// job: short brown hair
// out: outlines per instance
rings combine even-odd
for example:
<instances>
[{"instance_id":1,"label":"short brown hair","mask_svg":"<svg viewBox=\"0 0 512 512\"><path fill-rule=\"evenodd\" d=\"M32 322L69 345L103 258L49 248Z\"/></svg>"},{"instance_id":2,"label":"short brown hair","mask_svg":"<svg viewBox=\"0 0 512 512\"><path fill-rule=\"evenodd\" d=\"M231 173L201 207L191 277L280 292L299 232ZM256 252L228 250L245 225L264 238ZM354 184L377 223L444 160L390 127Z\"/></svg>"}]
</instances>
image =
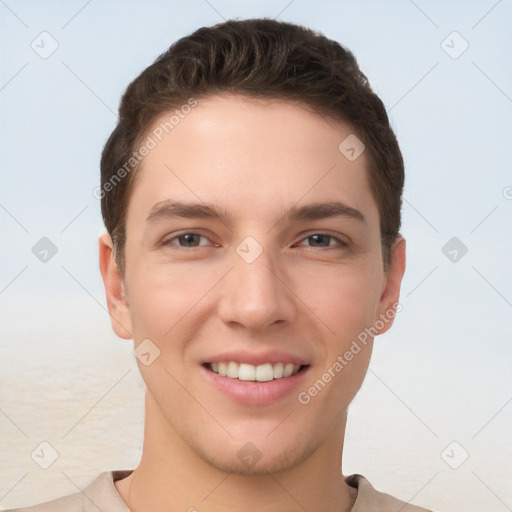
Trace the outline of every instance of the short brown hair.
<instances>
[{"instance_id":1,"label":"short brown hair","mask_svg":"<svg viewBox=\"0 0 512 512\"><path fill-rule=\"evenodd\" d=\"M204 27L177 41L129 85L121 100L118 123L105 145L101 160L101 210L105 225L113 240L115 258L120 271L124 272L124 249L126 238L126 213L138 161L132 157L151 126L163 113L184 105L193 98L229 92L248 96L288 100L307 105L323 116L348 122L365 145L371 191L379 209L383 259L385 270L389 266L391 245L400 234L402 195L404 179L404 166L402 156L383 103L373 91L350 51L322 34L302 26L265 18L259 19L231 20L209 27Z\"/></svg>"}]
</instances>

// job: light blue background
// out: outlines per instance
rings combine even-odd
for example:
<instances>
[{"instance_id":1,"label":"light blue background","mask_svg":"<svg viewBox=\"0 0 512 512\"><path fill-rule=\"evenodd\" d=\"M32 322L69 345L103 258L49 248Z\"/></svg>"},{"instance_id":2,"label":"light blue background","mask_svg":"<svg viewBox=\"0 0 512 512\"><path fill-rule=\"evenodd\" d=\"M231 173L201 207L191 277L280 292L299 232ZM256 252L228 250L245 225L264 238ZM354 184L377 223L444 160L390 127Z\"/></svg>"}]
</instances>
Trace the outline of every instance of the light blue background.
<instances>
[{"instance_id":1,"label":"light blue background","mask_svg":"<svg viewBox=\"0 0 512 512\"><path fill-rule=\"evenodd\" d=\"M179 37L227 18L276 17L318 30L353 50L370 82L386 104L407 165L402 230L408 242L408 264L402 288L402 309L392 330L376 340L371 369L350 410L343 467L344 474L363 473L379 489L435 510L498 511L512 509L512 357L512 171L512 1L326 1L238 2L221 0L180 2L46 1L0 1L0 129L1 151L0 220L1 231L0 298L2 388L0 392L0 507L35 503L82 487L102 470L135 467L141 449L143 388L128 342L118 340L111 331L97 261L97 236L103 231L99 203L92 194L99 183L99 160L102 147L115 124L118 101L127 84ZM57 449L60 457L48 470L40 469L29 455L44 439ZM30 250L43 235L51 239L59 251L47 264L41 263ZM45 30L59 43L56 52L44 60L30 46ZM470 46L458 59L451 58L441 43L455 30ZM442 253L442 246L455 235L468 247L468 253L455 264ZM452 469L440 455L453 440L458 443L453 457L470 456L458 469ZM462 43L452 36L454 52Z\"/></svg>"}]
</instances>

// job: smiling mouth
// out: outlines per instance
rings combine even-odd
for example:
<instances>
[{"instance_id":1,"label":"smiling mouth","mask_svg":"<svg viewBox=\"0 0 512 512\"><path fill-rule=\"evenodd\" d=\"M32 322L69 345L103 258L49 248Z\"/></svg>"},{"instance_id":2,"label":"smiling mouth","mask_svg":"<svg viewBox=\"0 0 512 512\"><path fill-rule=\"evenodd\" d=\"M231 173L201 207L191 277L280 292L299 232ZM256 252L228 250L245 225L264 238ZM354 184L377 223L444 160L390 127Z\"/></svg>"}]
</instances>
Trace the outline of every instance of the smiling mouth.
<instances>
[{"instance_id":1,"label":"smiling mouth","mask_svg":"<svg viewBox=\"0 0 512 512\"><path fill-rule=\"evenodd\" d=\"M217 374L224 377L246 381L267 382L278 379L290 377L298 373L310 365L300 365L290 363L286 364L279 362L274 364L268 363L255 366L247 363L239 363L232 361L212 363L204 363L204 367Z\"/></svg>"}]
</instances>

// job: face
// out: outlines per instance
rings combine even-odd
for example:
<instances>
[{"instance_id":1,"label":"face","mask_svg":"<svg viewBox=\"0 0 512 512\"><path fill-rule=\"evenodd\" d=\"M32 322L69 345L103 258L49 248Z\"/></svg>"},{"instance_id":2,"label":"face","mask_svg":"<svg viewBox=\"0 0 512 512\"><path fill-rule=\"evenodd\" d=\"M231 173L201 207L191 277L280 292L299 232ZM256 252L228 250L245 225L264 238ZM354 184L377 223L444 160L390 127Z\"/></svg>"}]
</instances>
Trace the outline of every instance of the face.
<instances>
[{"instance_id":1,"label":"face","mask_svg":"<svg viewBox=\"0 0 512 512\"><path fill-rule=\"evenodd\" d=\"M151 150L140 165L127 212L124 280L104 256L102 266L114 328L121 337L132 339L145 355L138 363L148 390L147 398L160 413L151 418L175 442L182 443L206 461L221 469L247 474L288 469L304 460L325 444L330 434L343 428L346 409L361 385L369 363L373 340L364 331L377 325L379 333L390 327L404 268L404 241L393 247L393 263L386 273L383 268L378 209L370 191L364 151L356 160L348 159L337 147L352 132L349 125L325 119L305 107L279 100L259 100L230 95L205 97ZM167 113L155 122L154 128L170 117Z\"/></svg>"}]
</instances>

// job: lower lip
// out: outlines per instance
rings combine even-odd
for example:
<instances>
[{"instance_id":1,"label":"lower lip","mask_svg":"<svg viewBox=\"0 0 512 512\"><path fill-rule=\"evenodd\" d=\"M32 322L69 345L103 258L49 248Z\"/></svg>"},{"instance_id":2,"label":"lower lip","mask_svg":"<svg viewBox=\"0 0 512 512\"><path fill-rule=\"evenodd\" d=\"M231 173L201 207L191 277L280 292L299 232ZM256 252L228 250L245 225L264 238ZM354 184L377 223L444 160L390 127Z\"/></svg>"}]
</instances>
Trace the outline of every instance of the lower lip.
<instances>
[{"instance_id":1,"label":"lower lip","mask_svg":"<svg viewBox=\"0 0 512 512\"><path fill-rule=\"evenodd\" d=\"M289 395L298 387L310 370L310 366L306 367L297 373L289 377L285 377L265 382L245 381L222 376L200 365L200 369L207 380L221 392L243 405L269 405L278 401Z\"/></svg>"}]
</instances>

